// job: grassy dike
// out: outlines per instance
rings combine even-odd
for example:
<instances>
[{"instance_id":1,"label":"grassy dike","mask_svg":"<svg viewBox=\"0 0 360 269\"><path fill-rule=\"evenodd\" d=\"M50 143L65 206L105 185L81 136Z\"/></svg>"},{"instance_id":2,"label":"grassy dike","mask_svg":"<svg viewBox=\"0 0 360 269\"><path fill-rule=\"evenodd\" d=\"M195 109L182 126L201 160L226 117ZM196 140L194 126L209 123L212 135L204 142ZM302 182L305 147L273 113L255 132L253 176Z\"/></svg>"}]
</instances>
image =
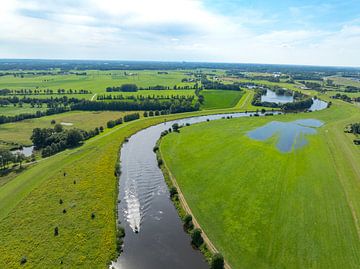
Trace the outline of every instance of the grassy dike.
<instances>
[{"instance_id":1,"label":"grassy dike","mask_svg":"<svg viewBox=\"0 0 360 269\"><path fill-rule=\"evenodd\" d=\"M87 141L81 147L63 152L42 160L11 180L0 188L0 268L51 268L59 266L62 262L64 267L105 268L110 260L116 257L116 206L118 181L114 173L119 153L119 149L125 138L143 129L167 120L209 114L233 112L234 108L221 110L205 111L146 118L124 124L112 129L108 129L102 134ZM58 227L59 235L54 237L54 227ZM28 261L23 265L19 265L23 256Z\"/></svg>"},{"instance_id":2,"label":"grassy dike","mask_svg":"<svg viewBox=\"0 0 360 269\"><path fill-rule=\"evenodd\" d=\"M317 112L254 118L243 118L205 122L181 129L180 133L171 133L163 138L160 147L164 161L176 179L176 183L197 220L209 238L233 268L359 268L360 234L360 200L358 196L360 189L360 150L352 143L353 136L342 132L346 124L360 120L359 107L339 101L333 101L332 108ZM275 138L265 142L254 141L246 136L246 132L274 120L283 121L291 121L305 118L314 118L322 121L326 124L317 130L319 134L307 137L309 144L303 148L287 154L279 152L275 146Z\"/></svg>"}]
</instances>

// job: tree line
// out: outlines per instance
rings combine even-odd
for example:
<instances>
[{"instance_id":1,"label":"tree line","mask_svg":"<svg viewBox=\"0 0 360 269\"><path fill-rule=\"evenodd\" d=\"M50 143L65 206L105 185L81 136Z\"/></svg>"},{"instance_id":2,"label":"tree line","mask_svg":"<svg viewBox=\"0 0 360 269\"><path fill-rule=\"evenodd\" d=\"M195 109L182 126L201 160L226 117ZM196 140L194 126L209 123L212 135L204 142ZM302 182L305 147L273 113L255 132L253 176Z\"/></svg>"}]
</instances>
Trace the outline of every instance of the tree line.
<instances>
[{"instance_id":1,"label":"tree line","mask_svg":"<svg viewBox=\"0 0 360 269\"><path fill-rule=\"evenodd\" d=\"M106 95L98 95L97 98L98 101L105 100L138 100L145 101L143 100L168 99L179 99L191 101L194 100L194 96L184 95L173 95L175 94L169 95L154 95L156 94L150 95L140 95L142 94L136 95L131 95L125 96L121 94L117 95L108 94Z\"/></svg>"},{"instance_id":2,"label":"tree line","mask_svg":"<svg viewBox=\"0 0 360 269\"><path fill-rule=\"evenodd\" d=\"M20 89L16 90L12 89L0 89L0 95L4 95L2 96L9 95L42 95L61 94L70 94L68 95L75 94L92 94L92 90L82 89L78 90L68 89L67 90L63 89L59 89L55 90L51 89Z\"/></svg>"},{"instance_id":3,"label":"tree line","mask_svg":"<svg viewBox=\"0 0 360 269\"><path fill-rule=\"evenodd\" d=\"M84 100L80 102L72 105L71 108L73 110L98 111L103 111L107 110L114 111L128 111L151 110L168 110L172 113L179 113L184 112L195 111L199 110L200 106L198 102L194 104L190 101L184 100L161 100L163 101L156 100L133 101L135 102L126 101L120 102L121 101L105 102L101 102Z\"/></svg>"},{"instance_id":4,"label":"tree line","mask_svg":"<svg viewBox=\"0 0 360 269\"><path fill-rule=\"evenodd\" d=\"M123 117L124 118L119 118L114 120L110 120L107 122L107 126L108 128L112 128L123 123L123 122L127 122L139 119L140 118L140 114L138 113L131 113L133 114L128 114Z\"/></svg>"}]
</instances>

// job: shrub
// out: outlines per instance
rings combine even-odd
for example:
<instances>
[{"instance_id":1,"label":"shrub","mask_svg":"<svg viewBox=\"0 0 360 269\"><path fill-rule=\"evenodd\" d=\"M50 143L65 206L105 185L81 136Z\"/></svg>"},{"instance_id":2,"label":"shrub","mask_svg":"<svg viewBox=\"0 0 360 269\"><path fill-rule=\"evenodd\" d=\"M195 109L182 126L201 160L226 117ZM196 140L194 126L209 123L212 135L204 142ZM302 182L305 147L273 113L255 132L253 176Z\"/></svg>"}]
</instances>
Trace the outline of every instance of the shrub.
<instances>
[{"instance_id":1,"label":"shrub","mask_svg":"<svg viewBox=\"0 0 360 269\"><path fill-rule=\"evenodd\" d=\"M51 124L53 125L57 122L54 120L55 119L51 120Z\"/></svg>"},{"instance_id":2,"label":"shrub","mask_svg":"<svg viewBox=\"0 0 360 269\"><path fill-rule=\"evenodd\" d=\"M174 123L172 126L172 128L174 132L178 132L179 128L180 128L178 123Z\"/></svg>"},{"instance_id":3,"label":"shrub","mask_svg":"<svg viewBox=\"0 0 360 269\"><path fill-rule=\"evenodd\" d=\"M169 191L170 193L170 197L173 198L176 194L177 196L178 192L175 186L172 186Z\"/></svg>"},{"instance_id":4,"label":"shrub","mask_svg":"<svg viewBox=\"0 0 360 269\"><path fill-rule=\"evenodd\" d=\"M213 269L223 269L224 267L224 260L223 256L219 253L215 253L212 258L211 260L211 264L210 268Z\"/></svg>"},{"instance_id":5,"label":"shrub","mask_svg":"<svg viewBox=\"0 0 360 269\"><path fill-rule=\"evenodd\" d=\"M192 244L198 248L203 244L203 239L201 235L202 231L200 229L196 228L197 229L194 229L191 235L192 240Z\"/></svg>"},{"instance_id":6,"label":"shrub","mask_svg":"<svg viewBox=\"0 0 360 269\"><path fill-rule=\"evenodd\" d=\"M26 263L27 261L27 260L26 256L23 256L20 261L21 266L22 265Z\"/></svg>"},{"instance_id":7,"label":"shrub","mask_svg":"<svg viewBox=\"0 0 360 269\"><path fill-rule=\"evenodd\" d=\"M58 236L59 234L59 232L58 227L55 227L54 230L54 236Z\"/></svg>"},{"instance_id":8,"label":"shrub","mask_svg":"<svg viewBox=\"0 0 360 269\"><path fill-rule=\"evenodd\" d=\"M194 226L192 220L192 216L189 214L188 214L184 216L183 220L184 224L184 228L187 230L191 230Z\"/></svg>"}]
</instances>

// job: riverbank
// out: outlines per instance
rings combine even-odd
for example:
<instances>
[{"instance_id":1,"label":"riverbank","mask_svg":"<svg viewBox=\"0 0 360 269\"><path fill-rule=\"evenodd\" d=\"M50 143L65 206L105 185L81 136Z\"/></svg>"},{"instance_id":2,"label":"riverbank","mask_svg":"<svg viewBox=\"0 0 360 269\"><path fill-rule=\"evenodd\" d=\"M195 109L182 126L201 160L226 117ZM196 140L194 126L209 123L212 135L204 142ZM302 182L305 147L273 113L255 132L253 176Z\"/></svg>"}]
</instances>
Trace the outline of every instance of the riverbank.
<instances>
[{"instance_id":1,"label":"riverbank","mask_svg":"<svg viewBox=\"0 0 360 269\"><path fill-rule=\"evenodd\" d=\"M177 197L171 199L178 212L180 219L184 220L185 216L188 214L192 216L192 222L195 228L201 229L202 233L201 235L204 241L205 246L204 246L199 249L203 254L208 263L210 264L212 256L217 253L220 253L211 241L200 225L187 202L175 178L167 166L166 162L163 158L160 145L162 140L160 138L157 145L158 149L156 152L158 159L162 160L160 165L159 165L163 173L166 182L168 186L169 190L174 187L176 188L177 192ZM230 265L224 259L224 269L231 269ZM191 230L187 230L188 234L190 235Z\"/></svg>"}]
</instances>

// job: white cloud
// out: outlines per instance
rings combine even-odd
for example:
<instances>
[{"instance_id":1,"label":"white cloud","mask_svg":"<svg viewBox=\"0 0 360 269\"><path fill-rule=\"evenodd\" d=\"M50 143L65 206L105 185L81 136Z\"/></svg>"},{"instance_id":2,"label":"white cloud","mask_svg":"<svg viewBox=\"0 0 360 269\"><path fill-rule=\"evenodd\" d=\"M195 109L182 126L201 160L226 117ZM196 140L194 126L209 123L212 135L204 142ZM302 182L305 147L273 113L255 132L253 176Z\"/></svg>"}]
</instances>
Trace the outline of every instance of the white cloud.
<instances>
[{"instance_id":1,"label":"white cloud","mask_svg":"<svg viewBox=\"0 0 360 269\"><path fill-rule=\"evenodd\" d=\"M211 61L311 64L338 65L359 65L360 57L357 51L360 46L360 27L356 20L343 25L339 31L326 32L315 28L293 29L272 29L259 34L250 25L265 25L277 19L275 14L268 15L252 10L235 15L227 16L208 10L201 0L137 0L127 1L123 0L55 1L47 2L36 0L6 0L2 5L0 11L0 57L59 58L80 58L152 60L188 60ZM293 14L299 11L292 9Z\"/></svg>"}]
</instances>

